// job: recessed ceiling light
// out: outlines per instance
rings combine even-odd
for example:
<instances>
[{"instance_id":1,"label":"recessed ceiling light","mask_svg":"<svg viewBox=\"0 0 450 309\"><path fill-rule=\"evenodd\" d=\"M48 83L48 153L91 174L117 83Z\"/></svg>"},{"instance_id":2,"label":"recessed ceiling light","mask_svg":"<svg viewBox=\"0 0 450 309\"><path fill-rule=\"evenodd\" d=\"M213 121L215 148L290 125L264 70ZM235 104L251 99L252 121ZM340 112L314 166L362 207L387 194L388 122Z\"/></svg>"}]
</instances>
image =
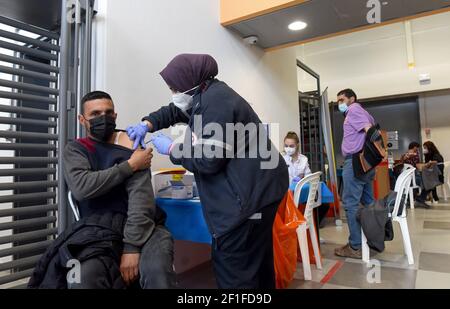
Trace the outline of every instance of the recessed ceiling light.
<instances>
[{"instance_id":1,"label":"recessed ceiling light","mask_svg":"<svg viewBox=\"0 0 450 309\"><path fill-rule=\"evenodd\" d=\"M292 23L287 27L292 31L297 31L305 29L307 26L308 25L304 22L300 21L296 21Z\"/></svg>"}]
</instances>

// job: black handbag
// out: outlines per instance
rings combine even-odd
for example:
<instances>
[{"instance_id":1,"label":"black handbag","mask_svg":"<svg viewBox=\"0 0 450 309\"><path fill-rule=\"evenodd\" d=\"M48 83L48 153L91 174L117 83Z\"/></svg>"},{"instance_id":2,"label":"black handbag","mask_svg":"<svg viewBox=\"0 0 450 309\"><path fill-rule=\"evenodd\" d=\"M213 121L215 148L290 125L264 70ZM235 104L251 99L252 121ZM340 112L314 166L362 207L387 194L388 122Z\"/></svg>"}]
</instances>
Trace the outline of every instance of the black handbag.
<instances>
[{"instance_id":1,"label":"black handbag","mask_svg":"<svg viewBox=\"0 0 450 309\"><path fill-rule=\"evenodd\" d=\"M356 178L363 178L363 176L372 170L382 162L386 156L387 152L382 138L381 137L373 143L369 137L373 134L374 130L380 130L379 124L369 129L366 135L366 139L362 150L352 156L352 159L354 174Z\"/></svg>"}]
</instances>

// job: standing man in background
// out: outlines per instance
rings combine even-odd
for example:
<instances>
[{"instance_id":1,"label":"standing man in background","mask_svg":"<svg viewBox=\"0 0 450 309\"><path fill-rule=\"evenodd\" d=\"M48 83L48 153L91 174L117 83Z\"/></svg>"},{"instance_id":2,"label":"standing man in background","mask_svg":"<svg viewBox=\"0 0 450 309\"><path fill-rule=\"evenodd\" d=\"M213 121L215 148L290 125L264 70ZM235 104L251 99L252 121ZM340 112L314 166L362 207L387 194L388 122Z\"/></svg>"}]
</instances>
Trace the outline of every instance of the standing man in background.
<instances>
[{"instance_id":1,"label":"standing man in background","mask_svg":"<svg viewBox=\"0 0 450 309\"><path fill-rule=\"evenodd\" d=\"M344 132L342 146L342 152L345 159L343 170L343 179L344 187L342 196L342 200L346 213L349 231L349 240L348 244L335 250L335 254L338 256L358 259L362 259L361 242L361 227L356 218L356 216L360 203L367 207L374 204L373 183L375 173L374 169L359 178L355 177L353 167L352 156L363 149L365 142L367 133L371 127L375 125L375 120L357 101L357 96L353 90L346 89L339 92L337 98L339 105L339 110L344 114L345 118L343 128ZM374 136L370 138L376 139L380 136ZM377 129L374 134L379 134Z\"/></svg>"}]
</instances>

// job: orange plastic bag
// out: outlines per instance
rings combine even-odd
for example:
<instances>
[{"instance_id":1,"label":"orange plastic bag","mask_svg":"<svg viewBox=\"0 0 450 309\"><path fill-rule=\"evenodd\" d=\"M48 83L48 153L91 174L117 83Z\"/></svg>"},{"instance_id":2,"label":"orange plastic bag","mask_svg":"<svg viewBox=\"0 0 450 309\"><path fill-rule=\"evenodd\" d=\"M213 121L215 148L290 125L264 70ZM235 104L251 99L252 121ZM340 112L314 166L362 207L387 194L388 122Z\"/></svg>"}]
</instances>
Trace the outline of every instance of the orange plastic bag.
<instances>
[{"instance_id":1,"label":"orange plastic bag","mask_svg":"<svg viewBox=\"0 0 450 309\"><path fill-rule=\"evenodd\" d=\"M287 288L292 281L297 267L297 250L298 244L296 230L299 225L306 221L300 211L296 208L293 197L293 192L288 191L279 206L275 219L273 227L274 266L276 277L276 289L282 289Z\"/></svg>"}]
</instances>

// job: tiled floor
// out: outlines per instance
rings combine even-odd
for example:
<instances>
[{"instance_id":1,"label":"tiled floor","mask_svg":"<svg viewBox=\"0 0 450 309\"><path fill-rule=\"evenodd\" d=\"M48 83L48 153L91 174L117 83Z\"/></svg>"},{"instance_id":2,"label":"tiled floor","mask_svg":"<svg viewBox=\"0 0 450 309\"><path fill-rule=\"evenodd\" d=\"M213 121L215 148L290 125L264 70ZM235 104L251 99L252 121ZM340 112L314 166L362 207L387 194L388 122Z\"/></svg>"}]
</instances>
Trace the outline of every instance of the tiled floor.
<instances>
[{"instance_id":1,"label":"tiled floor","mask_svg":"<svg viewBox=\"0 0 450 309\"><path fill-rule=\"evenodd\" d=\"M383 253L377 254L371 253L372 265L367 265L358 260L340 258L334 255L334 249L347 243L348 235L348 229L345 222L343 226L338 227L331 223L319 231L323 240L321 251L323 258L323 270L318 270L312 264L313 280L308 282L303 280L303 270L300 262L289 289L344 289L361 288L390 289L394 288L407 289L415 288L419 289L438 288L450 289L450 203L435 204L431 210L419 209L409 210L408 217L408 223L412 244L415 264L410 266L404 253L402 238L398 224L394 222L394 230L395 236L393 242L386 242L386 249ZM214 277L211 264L208 263L179 276L180 286L187 288L216 288Z\"/></svg>"},{"instance_id":2,"label":"tiled floor","mask_svg":"<svg viewBox=\"0 0 450 309\"><path fill-rule=\"evenodd\" d=\"M450 255L446 254L434 253L425 252L421 252L419 260L419 270L432 271L436 272L449 273L450 275Z\"/></svg>"},{"instance_id":3,"label":"tiled floor","mask_svg":"<svg viewBox=\"0 0 450 309\"><path fill-rule=\"evenodd\" d=\"M407 259L404 252L402 239L398 224L394 223L395 239L391 242L386 242L386 249L382 254L370 255L373 263L370 267L357 260L343 259L334 256L334 248L346 244L348 235L348 229L345 225L337 228L334 224L329 224L321 230L320 236L326 242L320 247L325 263L343 261L343 265L324 283L321 276L326 269L320 271L313 268L313 281L319 284L301 284L301 280L297 280L292 284L292 288L321 288L325 289L344 288L373 288L380 289L403 288L445 288L450 289L450 203L440 203L433 206L431 210L419 209L409 210L408 217L408 222L415 261L415 265L408 265ZM379 269L375 265L380 265Z\"/></svg>"},{"instance_id":4,"label":"tiled floor","mask_svg":"<svg viewBox=\"0 0 450 309\"><path fill-rule=\"evenodd\" d=\"M416 289L450 289L450 274L446 273L438 272L425 271L419 270L417 273L416 285Z\"/></svg>"},{"instance_id":5,"label":"tiled floor","mask_svg":"<svg viewBox=\"0 0 450 309\"><path fill-rule=\"evenodd\" d=\"M424 229L435 229L446 230L450 230L450 222L446 222L430 221L424 221Z\"/></svg>"}]
</instances>

